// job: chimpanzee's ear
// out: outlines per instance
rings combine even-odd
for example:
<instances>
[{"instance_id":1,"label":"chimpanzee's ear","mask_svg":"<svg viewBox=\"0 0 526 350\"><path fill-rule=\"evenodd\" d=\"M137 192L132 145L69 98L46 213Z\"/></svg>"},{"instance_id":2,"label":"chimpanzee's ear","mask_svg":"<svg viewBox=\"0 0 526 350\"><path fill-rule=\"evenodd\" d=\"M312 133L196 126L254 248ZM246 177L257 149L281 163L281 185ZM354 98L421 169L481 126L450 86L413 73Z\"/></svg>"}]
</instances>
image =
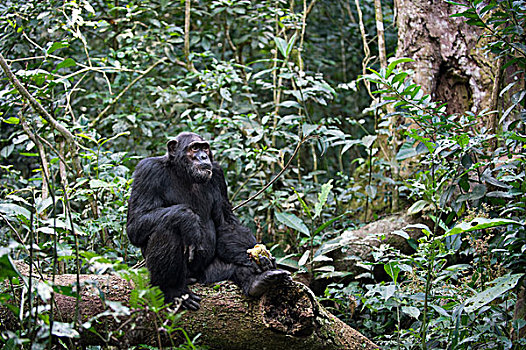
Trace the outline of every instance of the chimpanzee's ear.
<instances>
[{"instance_id":1,"label":"chimpanzee's ear","mask_svg":"<svg viewBox=\"0 0 526 350\"><path fill-rule=\"evenodd\" d=\"M168 141L167 146L168 154L172 156L176 155L175 154L176 149L178 144L178 141L174 139Z\"/></svg>"}]
</instances>

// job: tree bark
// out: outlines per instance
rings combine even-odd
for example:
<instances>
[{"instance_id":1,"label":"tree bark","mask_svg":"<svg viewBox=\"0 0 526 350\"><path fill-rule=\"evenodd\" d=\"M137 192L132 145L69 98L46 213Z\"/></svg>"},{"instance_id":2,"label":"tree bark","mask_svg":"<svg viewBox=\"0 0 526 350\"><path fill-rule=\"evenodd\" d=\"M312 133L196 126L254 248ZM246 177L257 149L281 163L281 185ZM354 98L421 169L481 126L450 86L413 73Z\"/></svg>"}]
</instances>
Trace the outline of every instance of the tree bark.
<instances>
[{"instance_id":1,"label":"tree bark","mask_svg":"<svg viewBox=\"0 0 526 350\"><path fill-rule=\"evenodd\" d=\"M481 49L482 43L478 42L480 33L478 29L463 22L462 18L451 18L450 15L459 11L459 7L448 4L442 0L395 0L395 5L398 12L397 22L398 30L398 38L397 57L407 57L412 58L416 61L407 65L415 70L414 82L422 86L424 92L430 94L433 99L448 103L447 113L462 113L469 110L477 112L490 107L491 99L492 83L495 72L494 61Z\"/></svg>"},{"instance_id":2,"label":"tree bark","mask_svg":"<svg viewBox=\"0 0 526 350\"><path fill-rule=\"evenodd\" d=\"M241 294L239 288L230 282L222 282L213 287L195 285L192 289L203 298L200 310L193 312L188 311L181 314L180 327L186 331L191 339L200 333L199 344L207 346L211 349L302 349L364 349L368 350L379 349L375 344L325 310L316 300L310 289L298 282L272 290L260 299L252 299ZM93 330L77 329L80 333L79 345L112 345L121 348L142 344L160 347L183 343L185 340L182 332L178 331L169 336L161 331L165 318L162 312L159 314L143 309L134 309L127 315L116 318L112 316L98 316L98 320L92 322ZM110 309L105 301L117 301L127 306L132 287L131 283L115 275L81 275L80 279L83 286L79 306L80 323L83 323ZM57 311L56 321L73 323L76 307L75 298L55 293ZM19 327L16 317L0 305L0 328L5 327L12 330ZM76 281L76 274L55 275L55 285L73 285ZM28 274L28 266L18 264L19 269L24 276Z\"/></svg>"},{"instance_id":3,"label":"tree bark","mask_svg":"<svg viewBox=\"0 0 526 350\"><path fill-rule=\"evenodd\" d=\"M413 217L406 215L394 214L370 223L358 229L345 231L339 236L327 242L317 251L316 255L323 254L333 258L333 265L336 271L343 271L350 272L352 276L364 276L364 274L370 274L380 280L384 274L382 266L375 267L368 265L364 265L362 262L373 261L372 252L382 244L386 243L405 254L409 254L414 251L410 246L405 238L395 233L397 230L404 230L412 239L416 240L423 235L421 227L415 226L407 227L425 222L421 217Z\"/></svg>"}]
</instances>

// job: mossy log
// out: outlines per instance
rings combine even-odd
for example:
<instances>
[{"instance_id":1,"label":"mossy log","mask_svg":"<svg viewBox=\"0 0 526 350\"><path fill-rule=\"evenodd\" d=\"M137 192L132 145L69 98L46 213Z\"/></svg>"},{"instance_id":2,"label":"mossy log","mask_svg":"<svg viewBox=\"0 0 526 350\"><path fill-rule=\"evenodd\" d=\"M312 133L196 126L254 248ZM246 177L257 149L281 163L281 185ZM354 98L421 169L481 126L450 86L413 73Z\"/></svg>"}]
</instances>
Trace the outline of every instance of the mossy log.
<instances>
[{"instance_id":1,"label":"mossy log","mask_svg":"<svg viewBox=\"0 0 526 350\"><path fill-rule=\"evenodd\" d=\"M199 333L198 344L207 346L211 349L292 349L350 349L371 350L379 348L367 338L338 319L327 311L319 304L309 288L297 282L274 289L259 299L249 298L241 294L239 288L230 282L223 282L213 286L193 285L193 291L202 297L201 310L183 312L178 322L192 340ZM80 337L76 340L80 346L93 345L111 345L123 348L141 344L160 347L171 346L185 341L182 331L176 331L169 336L164 332L166 315L142 309L132 310L128 315L116 317L110 315L100 316L103 312L111 310L106 301L117 301L127 306L132 287L131 283L116 275L80 275L81 285L86 286L81 289L81 298L78 304L79 320L85 322L99 315L96 320L91 322L92 326L91 330L80 328ZM77 308L76 298L55 293L56 319L62 322L73 322ZM0 323L5 327L13 329L17 327L17 321L7 310L0 307ZM67 286L76 284L77 276L72 274L55 276L55 284ZM27 275L27 267L17 264L22 274Z\"/></svg>"}]
</instances>

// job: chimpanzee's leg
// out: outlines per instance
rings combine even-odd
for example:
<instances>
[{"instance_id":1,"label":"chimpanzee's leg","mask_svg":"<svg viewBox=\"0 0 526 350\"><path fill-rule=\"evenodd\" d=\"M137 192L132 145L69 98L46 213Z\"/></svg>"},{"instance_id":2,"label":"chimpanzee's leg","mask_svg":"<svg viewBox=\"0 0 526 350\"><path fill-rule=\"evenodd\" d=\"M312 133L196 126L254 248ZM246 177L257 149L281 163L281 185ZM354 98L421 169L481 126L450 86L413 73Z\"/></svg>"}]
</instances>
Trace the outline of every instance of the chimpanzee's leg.
<instances>
[{"instance_id":1,"label":"chimpanzee's leg","mask_svg":"<svg viewBox=\"0 0 526 350\"><path fill-rule=\"evenodd\" d=\"M254 269L250 267L240 266L236 266L231 279L242 289L245 294L254 297L259 297L275 286L284 284L290 280L290 274L288 271L277 269L269 270L259 273L254 271Z\"/></svg>"},{"instance_id":2,"label":"chimpanzee's leg","mask_svg":"<svg viewBox=\"0 0 526 350\"><path fill-rule=\"evenodd\" d=\"M283 284L290 279L290 273L283 270L275 269L263 271L257 266L247 266L237 265L230 263L226 263L216 258L207 268L204 272L203 276L198 281L202 283L211 283L226 280L231 280L239 286L243 290L244 294L254 297L258 297L262 295L272 287L279 284Z\"/></svg>"},{"instance_id":3,"label":"chimpanzee's leg","mask_svg":"<svg viewBox=\"0 0 526 350\"><path fill-rule=\"evenodd\" d=\"M164 294L166 303L173 302L175 298L183 298L182 303L185 308L196 310L199 308L199 297L189 291L187 284L187 259L182 238L169 230L159 230L151 235L147 246L143 251L146 261L146 265L149 271L151 284L159 287Z\"/></svg>"}]
</instances>

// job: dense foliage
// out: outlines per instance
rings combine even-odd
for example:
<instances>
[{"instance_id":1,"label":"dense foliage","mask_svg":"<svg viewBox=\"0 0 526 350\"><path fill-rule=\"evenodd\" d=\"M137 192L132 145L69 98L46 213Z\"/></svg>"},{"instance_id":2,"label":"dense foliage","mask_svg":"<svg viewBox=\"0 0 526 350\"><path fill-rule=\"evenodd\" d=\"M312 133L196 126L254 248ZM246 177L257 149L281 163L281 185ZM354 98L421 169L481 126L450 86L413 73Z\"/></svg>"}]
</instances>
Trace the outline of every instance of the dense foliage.
<instances>
[{"instance_id":1,"label":"dense foliage","mask_svg":"<svg viewBox=\"0 0 526 350\"><path fill-rule=\"evenodd\" d=\"M21 277L11 262L21 259L33 266L32 274L119 272L137 282L130 307L164 308L159 290L150 290L132 266L141 260L141 252L129 245L124 228L132 174L138 159L164 152L166 141L181 131L195 131L210 140L217 158L223 166L234 207L268 184L272 183L260 196L236 210L242 219L272 250L282 264L306 277L331 311L386 348L519 349L526 341L519 333L526 323L513 309L524 281L526 187L524 150L526 143L526 89L524 84L526 7L523 1L449 2L458 7L458 16L481 30L488 51L511 76L511 82L495 87L501 101L496 110L447 116L444 107L411 81L411 72L401 68L409 59L393 59L386 68L374 59L378 46L369 42L371 52L366 54L362 43L376 37L375 1L247 1L132 1L39 1L5 0L0 5L0 52L23 88L14 86L4 74L0 83L0 276L10 281L0 287L0 302L20 318L21 329L4 330L0 320L0 345L45 348L54 334L69 339L53 346L69 348L82 327L89 329L94 319L79 325L54 322L54 294L76 295L77 288L63 288ZM385 272L351 276L349 271L339 270L330 252L346 246L338 237L345 232L393 211L410 214L427 220L396 233L409 243L411 254L382 243L362 264ZM382 3L387 52L393 55L397 41L391 1ZM411 171L402 178L393 177L394 164L404 164ZM111 305L114 316L128 311L123 305ZM399 149L387 141L394 137L405 140ZM422 231L419 240L407 234L412 227ZM404 121L404 127L393 128L392 116ZM363 83L375 90L374 103ZM175 325L164 332L185 332ZM500 127L485 127L489 119ZM390 152L379 152L382 146L391 148Z\"/></svg>"}]
</instances>

